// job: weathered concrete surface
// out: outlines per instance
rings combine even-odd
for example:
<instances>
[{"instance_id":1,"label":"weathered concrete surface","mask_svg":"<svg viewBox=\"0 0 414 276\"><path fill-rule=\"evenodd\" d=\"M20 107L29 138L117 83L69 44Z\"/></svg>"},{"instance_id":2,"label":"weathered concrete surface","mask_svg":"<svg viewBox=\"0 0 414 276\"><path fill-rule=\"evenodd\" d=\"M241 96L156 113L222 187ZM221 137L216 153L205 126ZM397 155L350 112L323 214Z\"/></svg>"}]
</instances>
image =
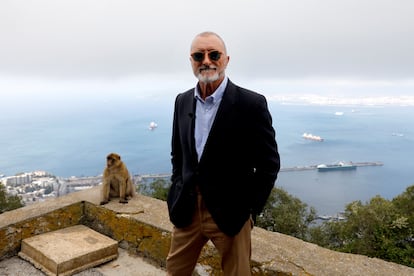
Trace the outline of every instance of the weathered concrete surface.
<instances>
[{"instance_id":1,"label":"weathered concrete surface","mask_svg":"<svg viewBox=\"0 0 414 276\"><path fill-rule=\"evenodd\" d=\"M121 247L125 248L141 256L147 257L155 262L159 266L165 266L165 259L168 253L170 242L170 230L165 229L156 224L154 220L145 221L141 217L147 217L148 213L147 209L143 209L142 206L144 199L138 197L129 202L126 206L114 202L113 205L109 204L105 208L86 202L85 205L85 215L82 221L83 224L118 241ZM150 218L153 219L155 215Z\"/></svg>"},{"instance_id":2,"label":"weathered concrete surface","mask_svg":"<svg viewBox=\"0 0 414 276\"><path fill-rule=\"evenodd\" d=\"M155 266L165 266L165 258L168 252L170 233L172 226L168 218L167 208L165 202L151 198L138 195L127 204L121 204L116 201L112 201L107 205L99 206L99 187L97 187L60 198L52 200L15 210L13 214L6 214L7 218L3 220L5 214L0 215L0 259L14 254L10 249L1 251L2 242L5 236L16 239L52 230L52 228L62 228L72 223L85 225L118 241L120 246L130 252L151 260ZM252 235L252 263L254 275L338 275L355 276L366 275L370 276L389 275L410 276L414 275L414 269L401 265L359 255L341 253L325 249L316 245L304 242L293 237L277 233L269 232L259 228L254 228ZM210 244L205 249L200 257L199 264L210 274L219 275L219 259L214 248ZM61 212L64 218L59 218L57 212ZM24 230L23 224L31 230ZM20 235L10 235L10 233L20 233ZM70 212L79 212L70 216ZM23 222L17 218L25 218ZM30 214L17 214L21 212ZM67 219L72 216L72 220Z\"/></svg>"},{"instance_id":3,"label":"weathered concrete surface","mask_svg":"<svg viewBox=\"0 0 414 276\"><path fill-rule=\"evenodd\" d=\"M80 224L81 219L83 216L83 204L80 202L67 205L61 205L57 204L59 208L53 205L49 205L39 204L37 212L33 209L31 207L26 209L26 207L1 214L0 219L1 223L8 221L10 224L0 227L0 259L10 257L16 255L20 250L22 240L36 235ZM28 215L26 212L28 209ZM5 218L3 222L3 217Z\"/></svg>"},{"instance_id":4,"label":"weathered concrete surface","mask_svg":"<svg viewBox=\"0 0 414 276\"><path fill-rule=\"evenodd\" d=\"M74 276L119 276L128 275L135 276L133 275L146 276L157 276L166 274L165 270L157 267L148 262L143 258L131 253L124 249L118 247L118 258L114 260L96 267L88 269L73 275ZM16 256L0 261L0 276L44 276L45 274L27 261Z\"/></svg>"},{"instance_id":5,"label":"weathered concrete surface","mask_svg":"<svg viewBox=\"0 0 414 276\"><path fill-rule=\"evenodd\" d=\"M81 224L81 220L84 215L84 206L83 201L88 201L97 204L100 202L99 186L94 189L74 193L61 197L30 205L14 210L0 214L0 260L9 257L16 255L20 251L21 241L26 238L71 226Z\"/></svg>"},{"instance_id":6,"label":"weathered concrete surface","mask_svg":"<svg viewBox=\"0 0 414 276\"><path fill-rule=\"evenodd\" d=\"M77 225L31 237L23 240L19 256L28 261L48 275L72 275L76 273L112 260L118 258L118 242L83 225Z\"/></svg>"},{"instance_id":7,"label":"weathered concrete surface","mask_svg":"<svg viewBox=\"0 0 414 276\"><path fill-rule=\"evenodd\" d=\"M361 255L342 253L326 249L311 243L305 242L290 236L268 231L257 227L253 229L252 239L253 261L260 264L260 268L264 271L277 271L283 275L310 275L361 276L361 275L368 276L414 276L414 269L409 267L375 258L372 258Z\"/></svg>"},{"instance_id":8,"label":"weathered concrete surface","mask_svg":"<svg viewBox=\"0 0 414 276\"><path fill-rule=\"evenodd\" d=\"M72 193L58 198L51 199L41 202L23 207L16 210L9 211L1 214L0 225L0 229L6 226L23 222L38 217L42 217L46 214L54 211L62 209L64 207L75 204L76 205L83 201L88 201L95 204L99 204L100 200L99 190L99 186L92 189L79 192ZM74 220L75 225L79 223Z\"/></svg>"}]
</instances>

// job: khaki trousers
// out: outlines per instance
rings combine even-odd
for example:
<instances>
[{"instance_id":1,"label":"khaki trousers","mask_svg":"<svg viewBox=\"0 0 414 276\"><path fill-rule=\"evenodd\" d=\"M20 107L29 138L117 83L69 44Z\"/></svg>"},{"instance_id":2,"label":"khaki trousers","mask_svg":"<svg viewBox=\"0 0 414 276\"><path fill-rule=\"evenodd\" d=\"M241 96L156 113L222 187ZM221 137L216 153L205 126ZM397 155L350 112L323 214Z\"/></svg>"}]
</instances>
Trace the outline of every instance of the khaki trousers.
<instances>
[{"instance_id":1,"label":"khaki trousers","mask_svg":"<svg viewBox=\"0 0 414 276\"><path fill-rule=\"evenodd\" d=\"M197 206L191 226L183 228L178 228L174 227L172 235L170 250L166 261L167 275L172 276L191 276L197 263L198 258L203 247L209 240L211 240L221 256L221 266L225 276L251 276L250 266L251 252L251 231L253 224L251 219L247 220L240 232L236 236L232 237L228 236L219 230L205 206L201 196L199 193Z\"/></svg>"}]
</instances>

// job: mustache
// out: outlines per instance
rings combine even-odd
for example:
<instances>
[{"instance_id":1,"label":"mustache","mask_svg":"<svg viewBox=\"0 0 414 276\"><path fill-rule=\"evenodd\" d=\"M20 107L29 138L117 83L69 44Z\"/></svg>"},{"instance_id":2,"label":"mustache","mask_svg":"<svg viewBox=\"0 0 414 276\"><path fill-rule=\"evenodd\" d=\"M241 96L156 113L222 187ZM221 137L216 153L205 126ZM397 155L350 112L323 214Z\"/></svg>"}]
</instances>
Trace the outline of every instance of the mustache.
<instances>
[{"instance_id":1,"label":"mustache","mask_svg":"<svg viewBox=\"0 0 414 276\"><path fill-rule=\"evenodd\" d=\"M203 65L199 67L200 72L201 71L206 70L215 70L218 68L215 66Z\"/></svg>"}]
</instances>

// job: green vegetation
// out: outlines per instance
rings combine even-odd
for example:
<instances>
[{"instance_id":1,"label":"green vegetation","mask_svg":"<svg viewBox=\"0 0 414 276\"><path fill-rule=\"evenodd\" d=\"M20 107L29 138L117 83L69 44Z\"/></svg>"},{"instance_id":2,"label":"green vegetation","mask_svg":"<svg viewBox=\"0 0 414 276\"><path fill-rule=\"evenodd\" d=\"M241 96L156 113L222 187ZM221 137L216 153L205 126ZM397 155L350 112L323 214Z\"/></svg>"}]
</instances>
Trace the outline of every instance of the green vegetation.
<instances>
[{"instance_id":1,"label":"green vegetation","mask_svg":"<svg viewBox=\"0 0 414 276\"><path fill-rule=\"evenodd\" d=\"M158 179L148 184L150 185L142 184L138 184L137 187L137 191L141 194L147 196L166 201L167 197L168 190L170 186L170 181L168 181L164 179Z\"/></svg>"},{"instance_id":2,"label":"green vegetation","mask_svg":"<svg viewBox=\"0 0 414 276\"><path fill-rule=\"evenodd\" d=\"M7 194L6 188L0 181L0 214L5 212L8 211L16 209L24 206L24 204L22 201L21 197Z\"/></svg>"},{"instance_id":3,"label":"green vegetation","mask_svg":"<svg viewBox=\"0 0 414 276\"><path fill-rule=\"evenodd\" d=\"M272 191L261 215L257 217L256 225L269 231L277 232L290 235L298 238L305 239L307 235L309 226L316 218L316 210L312 207L308 208L307 204L303 203L297 198L290 195L281 188L275 187Z\"/></svg>"},{"instance_id":4,"label":"green vegetation","mask_svg":"<svg viewBox=\"0 0 414 276\"><path fill-rule=\"evenodd\" d=\"M360 201L355 201L347 205L344 216L346 220L340 221L325 222L321 225L310 230L310 242L338 251L364 255L378 258L409 266L414 267L414 186L409 186L405 192L390 201L378 196L375 197L365 204Z\"/></svg>"}]
</instances>

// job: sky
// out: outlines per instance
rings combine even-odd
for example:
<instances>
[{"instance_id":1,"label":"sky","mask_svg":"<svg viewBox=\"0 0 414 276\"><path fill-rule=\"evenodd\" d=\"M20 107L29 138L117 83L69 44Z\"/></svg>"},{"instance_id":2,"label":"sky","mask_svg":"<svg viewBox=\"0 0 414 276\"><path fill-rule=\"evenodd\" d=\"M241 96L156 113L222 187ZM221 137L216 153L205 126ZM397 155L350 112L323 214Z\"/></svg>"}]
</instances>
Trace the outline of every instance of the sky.
<instances>
[{"instance_id":1,"label":"sky","mask_svg":"<svg viewBox=\"0 0 414 276\"><path fill-rule=\"evenodd\" d=\"M297 97L301 95L317 95L327 97L350 97L361 96L377 98L402 97L404 102L414 101L414 1L410 0L214 0L207 1L189 0L162 1L110 0L1 0L0 8L0 101L19 101L26 99L77 98L122 95L128 98L163 97L164 93L174 95L193 86L196 81L189 62L189 51L191 42L195 35L203 31L216 31L225 41L230 58L227 73L231 80L241 85L275 98Z\"/></svg>"}]
</instances>

